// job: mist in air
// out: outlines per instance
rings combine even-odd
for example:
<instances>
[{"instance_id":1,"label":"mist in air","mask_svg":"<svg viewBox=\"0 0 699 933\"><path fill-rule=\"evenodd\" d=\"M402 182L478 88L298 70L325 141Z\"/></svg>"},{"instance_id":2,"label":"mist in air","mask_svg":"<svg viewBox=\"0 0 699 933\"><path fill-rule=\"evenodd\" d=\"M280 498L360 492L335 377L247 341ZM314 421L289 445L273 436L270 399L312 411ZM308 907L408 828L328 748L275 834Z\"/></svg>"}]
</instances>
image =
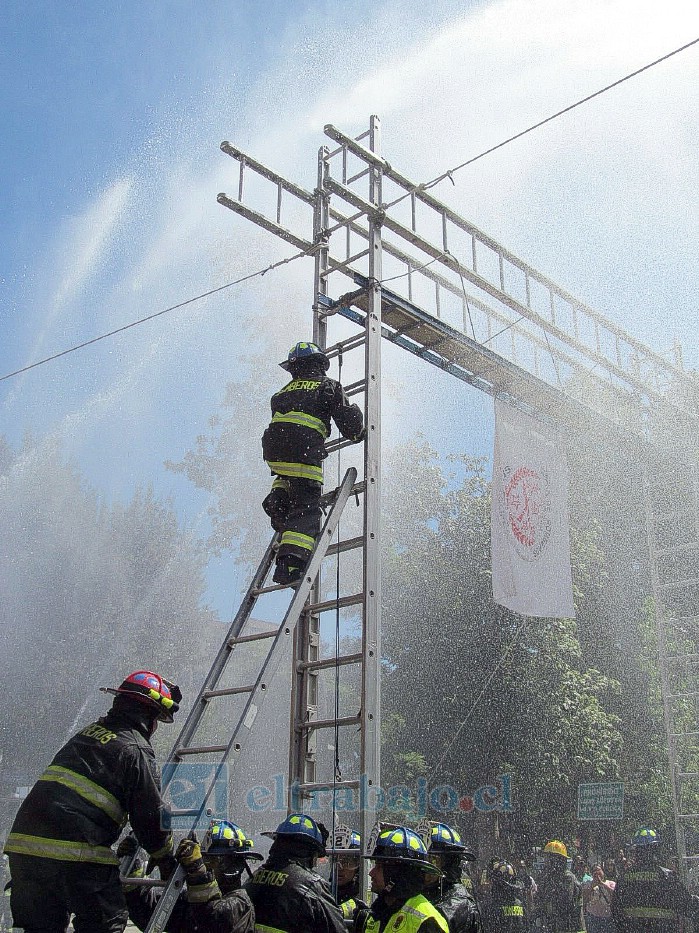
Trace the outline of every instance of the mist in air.
<instances>
[{"instance_id":1,"label":"mist in air","mask_svg":"<svg viewBox=\"0 0 699 933\"><path fill-rule=\"evenodd\" d=\"M269 396L284 379L277 365L294 341L312 336L313 259L303 257L0 383L2 503L7 534L0 556L3 636L10 648L3 663L3 788L31 784L74 723L103 711L98 686L113 686L130 668L163 667L193 696L270 536L259 505L269 486L259 440L268 417ZM258 65L239 75L221 37L199 66L200 99L167 97L151 115L148 136L97 184L75 192L74 209L51 222L21 276L15 269L3 282L8 331L0 355L1 375L263 270L297 251L217 204L217 192L237 193L237 164L218 149L224 138L311 192L326 122L353 136L366 131L371 113L381 116L384 158L416 183L427 181L695 37L697 15L679 0L663 8L626 1L562 5L546 0L504 0L467 5L441 3L428 15L399 2L334 11L311 5L292 19L273 23ZM698 55L691 49L462 170L432 193L517 255L661 354L682 352L687 370L697 367L695 230ZM491 620L472 611L488 588L485 511L492 444L491 398L391 347L385 347L383 393L385 568L389 778L429 774L429 763L399 757L429 747L430 732L457 728L434 712L409 723L410 704L389 676L402 663L446 695L457 694L425 656L430 640L418 623L440 610L469 637L458 648L465 693L477 695L475 673L498 659ZM572 517L578 533L577 580L582 618L591 621L580 650L612 680L621 673L604 667L605 656L628 650L649 593L640 465L614 438L593 439L600 456L586 457L586 438L568 438ZM282 676L241 772L240 787L266 786L276 792L273 775L287 773L287 683ZM477 716L463 743L492 734L478 762L447 763L449 781L472 788L495 777L505 726L496 712L489 725ZM186 468L188 452L211 453L227 425L215 481ZM555 630L547 643L532 635L527 658L540 658L572 635ZM337 637L348 647L357 636L357 618L345 613ZM274 827L272 808L248 816L251 832ZM341 767L349 774L357 759L351 738L343 745ZM590 631L609 630L609 652L597 652ZM332 709L335 686L328 679L321 688L322 704ZM402 648L399 620L413 618L415 628ZM604 719L607 747L616 749L615 722ZM39 724L42 740L27 754L27 734ZM593 702L622 688L604 686L585 695ZM332 652L335 624L326 620L322 634ZM347 681L337 702L346 703L356 686ZM335 766L326 748L322 768Z\"/></svg>"}]
</instances>

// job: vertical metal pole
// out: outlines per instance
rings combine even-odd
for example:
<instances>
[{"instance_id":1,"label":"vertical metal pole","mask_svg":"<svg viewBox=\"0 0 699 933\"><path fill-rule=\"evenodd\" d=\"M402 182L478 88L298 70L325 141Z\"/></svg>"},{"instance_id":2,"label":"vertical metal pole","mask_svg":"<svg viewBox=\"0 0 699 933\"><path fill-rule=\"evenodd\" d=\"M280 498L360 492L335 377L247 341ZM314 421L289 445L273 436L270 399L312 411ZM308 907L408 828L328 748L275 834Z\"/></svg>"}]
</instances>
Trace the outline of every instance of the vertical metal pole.
<instances>
[{"instance_id":1,"label":"vertical metal pole","mask_svg":"<svg viewBox=\"0 0 699 933\"><path fill-rule=\"evenodd\" d=\"M328 172L327 158L329 154L327 147L321 147L318 154L317 185L315 192L314 221L313 237L316 248L314 272L314 284L313 307L314 316L313 331L313 339L321 348L325 349L327 345L327 322L325 318L320 316L320 307L318 301L318 294L328 294L327 276L329 245L327 231L329 224L329 201L330 195L325 186L325 179Z\"/></svg>"},{"instance_id":2,"label":"vertical metal pole","mask_svg":"<svg viewBox=\"0 0 699 933\"><path fill-rule=\"evenodd\" d=\"M650 452L644 464L644 493L647 531L654 609L658 643L658 655L664 723L666 732L675 832L679 869L683 882L687 885L687 854L682 816L681 785L675 740L674 718L672 709L670 677L667 642L666 621L667 612L662 595L658 568L657 545L653 489L651 487L651 475L653 471L653 464L649 462Z\"/></svg>"},{"instance_id":3,"label":"vertical metal pole","mask_svg":"<svg viewBox=\"0 0 699 933\"><path fill-rule=\"evenodd\" d=\"M369 199L377 208L377 213L369 217L369 277L371 283L366 321L365 364L366 380L366 417L364 524L364 622L362 642L363 655L361 729L360 829L363 846L366 847L376 818L376 791L380 784L381 630L381 553L380 549L381 479L381 328L382 218L378 215L382 202L382 170L371 165ZM370 149L377 156L381 156L380 119L372 114L370 128ZM368 862L362 859L362 891L367 892Z\"/></svg>"},{"instance_id":4,"label":"vertical metal pole","mask_svg":"<svg viewBox=\"0 0 699 933\"><path fill-rule=\"evenodd\" d=\"M293 650L292 685L287 803L289 811L305 804L303 798L294 799L294 788L297 783L315 783L317 778L317 732L297 731L296 724L317 713L318 674L301 667L304 661L317 660L320 652L320 617L316 615L302 615L294 633ZM328 241L326 231L328 227L329 209L329 195L325 189L324 181L327 170L326 160L328 152L327 147L321 147L318 154L317 179L313 220L313 236L316 247L314 268L313 301L313 341L325 350L327 343L327 323L321 316L318 295L327 293ZM321 580L319 574L312 592L311 601L318 602Z\"/></svg>"}]
</instances>

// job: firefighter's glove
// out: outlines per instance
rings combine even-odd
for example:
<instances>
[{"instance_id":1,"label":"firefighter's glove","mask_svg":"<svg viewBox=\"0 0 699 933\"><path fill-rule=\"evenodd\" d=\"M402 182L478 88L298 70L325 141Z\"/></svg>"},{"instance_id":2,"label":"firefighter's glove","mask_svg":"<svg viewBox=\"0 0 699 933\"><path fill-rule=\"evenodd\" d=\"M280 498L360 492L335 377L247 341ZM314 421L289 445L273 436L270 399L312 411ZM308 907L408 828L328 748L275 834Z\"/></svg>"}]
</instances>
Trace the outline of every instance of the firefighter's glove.
<instances>
[{"instance_id":1,"label":"firefighter's glove","mask_svg":"<svg viewBox=\"0 0 699 933\"><path fill-rule=\"evenodd\" d=\"M361 432L355 437L353 438L353 442L355 443L359 443L365 440L366 436L366 428L362 428Z\"/></svg>"},{"instance_id":2,"label":"firefighter's glove","mask_svg":"<svg viewBox=\"0 0 699 933\"><path fill-rule=\"evenodd\" d=\"M195 876L201 877L206 874L206 867L202 857L202 853L200 845L196 839L183 839L179 844L176 852L175 857L185 870L189 879Z\"/></svg>"},{"instance_id":3,"label":"firefighter's glove","mask_svg":"<svg viewBox=\"0 0 699 933\"><path fill-rule=\"evenodd\" d=\"M167 855L157 859L151 857L148 863L146 874L150 875L154 869L158 869L161 880L168 881L177 869L178 865L177 860L171 855Z\"/></svg>"},{"instance_id":4,"label":"firefighter's glove","mask_svg":"<svg viewBox=\"0 0 699 933\"><path fill-rule=\"evenodd\" d=\"M127 858L132 859L137 853L140 847L138 842L133 834L129 834L120 841L116 851L116 855L118 859Z\"/></svg>"}]
</instances>

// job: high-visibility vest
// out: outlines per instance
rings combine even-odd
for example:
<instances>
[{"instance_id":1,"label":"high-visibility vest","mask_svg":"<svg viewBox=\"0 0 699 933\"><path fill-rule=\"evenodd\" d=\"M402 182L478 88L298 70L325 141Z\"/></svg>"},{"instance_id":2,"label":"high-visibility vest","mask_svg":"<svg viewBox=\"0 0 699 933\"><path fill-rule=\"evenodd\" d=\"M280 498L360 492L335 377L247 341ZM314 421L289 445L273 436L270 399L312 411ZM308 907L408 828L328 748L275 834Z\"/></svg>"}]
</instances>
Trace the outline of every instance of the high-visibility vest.
<instances>
[{"instance_id":1,"label":"high-visibility vest","mask_svg":"<svg viewBox=\"0 0 699 933\"><path fill-rule=\"evenodd\" d=\"M434 919L444 933L449 933L447 922L440 912L434 907L428 899L421 894L417 894L406 901L390 918L384 928L383 933L393 933L399 929L402 933L416 933L426 919ZM379 933L380 921L369 914L363 927L362 933Z\"/></svg>"}]
</instances>

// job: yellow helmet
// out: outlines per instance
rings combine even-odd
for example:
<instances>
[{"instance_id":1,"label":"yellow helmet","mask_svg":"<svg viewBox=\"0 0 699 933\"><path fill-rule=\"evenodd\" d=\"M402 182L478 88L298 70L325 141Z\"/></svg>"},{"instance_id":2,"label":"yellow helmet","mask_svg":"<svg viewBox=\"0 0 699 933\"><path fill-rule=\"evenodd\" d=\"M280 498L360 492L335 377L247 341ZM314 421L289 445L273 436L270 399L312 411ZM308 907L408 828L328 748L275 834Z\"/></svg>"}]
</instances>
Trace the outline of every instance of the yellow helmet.
<instances>
[{"instance_id":1,"label":"yellow helmet","mask_svg":"<svg viewBox=\"0 0 699 933\"><path fill-rule=\"evenodd\" d=\"M546 853L554 854L563 858L567 859L568 856L567 849L564 843L558 840L551 840L544 846L543 852Z\"/></svg>"}]
</instances>

